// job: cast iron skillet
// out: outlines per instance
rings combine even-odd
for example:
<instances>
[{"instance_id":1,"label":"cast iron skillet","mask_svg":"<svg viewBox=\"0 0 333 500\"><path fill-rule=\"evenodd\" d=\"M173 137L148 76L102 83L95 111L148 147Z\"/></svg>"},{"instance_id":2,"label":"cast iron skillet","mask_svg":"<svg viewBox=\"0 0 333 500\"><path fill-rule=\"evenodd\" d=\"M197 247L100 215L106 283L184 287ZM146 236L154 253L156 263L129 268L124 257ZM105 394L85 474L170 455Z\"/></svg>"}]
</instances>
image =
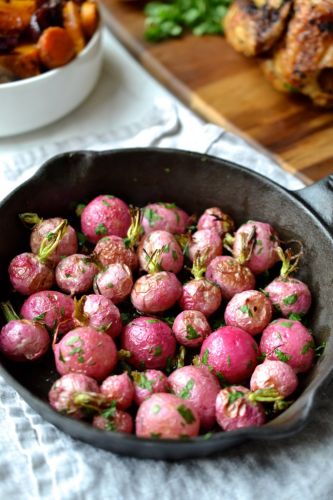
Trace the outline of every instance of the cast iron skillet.
<instances>
[{"instance_id":1,"label":"cast iron skillet","mask_svg":"<svg viewBox=\"0 0 333 500\"><path fill-rule=\"evenodd\" d=\"M332 258L333 254L333 175L296 193L291 193L267 179L232 163L204 155L180 151L153 149L133 149L102 152L79 152L60 155L48 161L33 178L14 191L0 206L0 264L1 300L5 299L9 292L7 265L12 256L28 248L28 236L17 216L21 212L37 212L45 217L70 214L78 202L89 200L100 193L111 193L140 207L150 201L172 201L191 213L199 213L209 206L220 206L240 223L249 219L268 220L275 226L285 240L293 238L302 240L305 248L304 265L298 276L309 284L313 294L312 326L317 342L327 341L325 353L306 378L302 394L290 408L263 427L215 434L209 440L201 437L186 442L139 440L134 436L103 432L54 412L47 403L47 393L55 374L50 368L51 358L27 366L11 363L3 359L0 372L11 386L44 418L75 438L114 452L139 457L166 459L180 459L188 457L202 457L235 445L247 439L274 439L292 435L304 426L315 403L317 388L331 377L333 369L333 338L332 334L333 286Z\"/></svg>"}]
</instances>

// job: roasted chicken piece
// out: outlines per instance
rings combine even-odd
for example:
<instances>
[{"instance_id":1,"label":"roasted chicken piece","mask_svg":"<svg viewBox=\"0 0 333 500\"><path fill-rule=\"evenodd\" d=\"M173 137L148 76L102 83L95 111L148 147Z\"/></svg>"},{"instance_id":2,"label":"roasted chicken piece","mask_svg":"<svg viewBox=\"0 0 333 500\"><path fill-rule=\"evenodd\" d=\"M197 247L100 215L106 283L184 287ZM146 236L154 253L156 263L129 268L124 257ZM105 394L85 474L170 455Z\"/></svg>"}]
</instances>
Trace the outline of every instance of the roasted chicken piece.
<instances>
[{"instance_id":1,"label":"roasted chicken piece","mask_svg":"<svg viewBox=\"0 0 333 500\"><path fill-rule=\"evenodd\" d=\"M286 27L292 3L292 0L235 0L231 6L224 20L224 28L226 39L233 47L237 51L249 56L256 56L271 49L284 32Z\"/></svg>"},{"instance_id":2,"label":"roasted chicken piece","mask_svg":"<svg viewBox=\"0 0 333 500\"><path fill-rule=\"evenodd\" d=\"M287 33L283 41L273 54L272 58L263 63L265 73L275 88L287 92L300 92L310 97L316 105L327 107L333 107L333 0L294 0L294 15L289 24Z\"/></svg>"}]
</instances>

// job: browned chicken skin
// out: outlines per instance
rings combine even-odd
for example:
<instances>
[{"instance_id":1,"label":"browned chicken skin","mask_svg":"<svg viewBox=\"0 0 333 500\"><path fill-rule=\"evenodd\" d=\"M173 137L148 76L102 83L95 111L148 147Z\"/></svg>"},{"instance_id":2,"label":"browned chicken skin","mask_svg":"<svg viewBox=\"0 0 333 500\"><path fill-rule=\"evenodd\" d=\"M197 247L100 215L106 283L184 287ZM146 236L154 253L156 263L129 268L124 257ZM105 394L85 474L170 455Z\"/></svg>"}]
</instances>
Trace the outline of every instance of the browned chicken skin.
<instances>
[{"instance_id":1,"label":"browned chicken skin","mask_svg":"<svg viewBox=\"0 0 333 500\"><path fill-rule=\"evenodd\" d=\"M280 47L276 49L271 58L263 63L264 71L276 89L284 91L298 91L310 97L317 106L333 107L333 0L295 0L294 15L289 24L287 34Z\"/></svg>"},{"instance_id":2,"label":"browned chicken skin","mask_svg":"<svg viewBox=\"0 0 333 500\"><path fill-rule=\"evenodd\" d=\"M230 10L225 20L225 30L227 39L236 50L247 55L257 55L265 53L269 58L263 62L264 72L275 88L285 92L299 92L310 97L316 106L333 107L333 0L295 0L291 2L282 2L279 9L275 3L275 15L278 20L273 21L274 0L236 0ZM268 27L263 30L265 18ZM267 9L271 12L270 18L267 14ZM282 9L288 7L287 13Z\"/></svg>"},{"instance_id":3,"label":"browned chicken skin","mask_svg":"<svg viewBox=\"0 0 333 500\"><path fill-rule=\"evenodd\" d=\"M287 26L287 21L291 6L291 0L235 0L231 6L224 20L224 27L225 35L229 43L238 51L248 56L254 56L270 50L281 36Z\"/></svg>"}]
</instances>

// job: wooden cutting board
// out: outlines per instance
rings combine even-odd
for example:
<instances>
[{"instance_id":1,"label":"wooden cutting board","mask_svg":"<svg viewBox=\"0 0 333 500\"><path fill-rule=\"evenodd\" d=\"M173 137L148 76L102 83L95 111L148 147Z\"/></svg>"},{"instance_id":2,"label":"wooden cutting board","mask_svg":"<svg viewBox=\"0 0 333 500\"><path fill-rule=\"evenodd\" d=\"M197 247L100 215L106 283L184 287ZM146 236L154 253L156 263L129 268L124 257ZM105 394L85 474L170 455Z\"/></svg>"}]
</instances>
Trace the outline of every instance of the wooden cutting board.
<instances>
[{"instance_id":1,"label":"wooden cutting board","mask_svg":"<svg viewBox=\"0 0 333 500\"><path fill-rule=\"evenodd\" d=\"M194 111L208 121L215 123L238 133L258 146L262 147L277 159L283 167L297 175L307 182L320 179L333 172L333 111L316 110L307 99L298 95L290 96L276 92L265 79L261 71L258 61L246 58L236 53L226 42L224 38L215 36L199 37L188 35L180 39L170 40L154 44L147 42L143 36L144 26L143 3L134 1L110 0L102 0L102 15L116 37L122 42L147 70Z\"/></svg>"}]
</instances>

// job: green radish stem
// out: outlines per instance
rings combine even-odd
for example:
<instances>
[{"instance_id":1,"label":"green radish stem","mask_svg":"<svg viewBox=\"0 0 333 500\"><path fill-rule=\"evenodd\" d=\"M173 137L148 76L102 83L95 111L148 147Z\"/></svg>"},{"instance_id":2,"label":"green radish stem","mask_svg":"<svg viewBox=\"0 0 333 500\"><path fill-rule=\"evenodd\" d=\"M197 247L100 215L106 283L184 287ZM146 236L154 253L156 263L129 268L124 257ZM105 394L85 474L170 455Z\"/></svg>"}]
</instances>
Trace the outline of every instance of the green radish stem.
<instances>
[{"instance_id":1,"label":"green radish stem","mask_svg":"<svg viewBox=\"0 0 333 500\"><path fill-rule=\"evenodd\" d=\"M1 305L2 310L5 318L7 322L14 320L18 320L22 319L18 316L13 307L9 301L5 302L2 302Z\"/></svg>"},{"instance_id":2,"label":"green radish stem","mask_svg":"<svg viewBox=\"0 0 333 500\"><path fill-rule=\"evenodd\" d=\"M177 368L181 368L185 366L185 362L186 350L184 346L180 346L178 355L176 359L177 366L175 367Z\"/></svg>"},{"instance_id":3,"label":"green radish stem","mask_svg":"<svg viewBox=\"0 0 333 500\"><path fill-rule=\"evenodd\" d=\"M274 403L273 408L274 411L281 411L289 407L294 401L285 401L284 398L275 388L271 387L272 388L260 389L250 393L247 397L250 401L268 403Z\"/></svg>"},{"instance_id":4,"label":"green radish stem","mask_svg":"<svg viewBox=\"0 0 333 500\"><path fill-rule=\"evenodd\" d=\"M163 270L160 263L160 259L163 252L163 246L162 248L154 251L152 255L150 255L144 250L145 253L148 258L149 259L147 263L148 273L150 274L154 274L159 272Z\"/></svg>"},{"instance_id":5,"label":"green radish stem","mask_svg":"<svg viewBox=\"0 0 333 500\"><path fill-rule=\"evenodd\" d=\"M187 231L189 232L182 234L175 234L174 236L176 240L180 246L184 255L188 257L189 244L190 244L192 236L190 230Z\"/></svg>"},{"instance_id":6,"label":"green radish stem","mask_svg":"<svg viewBox=\"0 0 333 500\"><path fill-rule=\"evenodd\" d=\"M293 254L291 249L289 248L284 252L281 247L276 247L276 251L282 263L280 274L281 277L284 278L288 277L293 272L297 271L298 267L299 260L303 254L302 244L299 241L297 242L300 246L300 250L297 254Z\"/></svg>"},{"instance_id":7,"label":"green radish stem","mask_svg":"<svg viewBox=\"0 0 333 500\"><path fill-rule=\"evenodd\" d=\"M74 297L74 311L73 318L82 326L84 326L88 324L89 320L88 316L84 313L84 307L86 300L86 295L84 295L79 299L78 299Z\"/></svg>"},{"instance_id":8,"label":"green radish stem","mask_svg":"<svg viewBox=\"0 0 333 500\"><path fill-rule=\"evenodd\" d=\"M127 350L123 349L120 349L118 352L118 359L120 360L129 359L131 356L131 352Z\"/></svg>"},{"instance_id":9,"label":"green radish stem","mask_svg":"<svg viewBox=\"0 0 333 500\"><path fill-rule=\"evenodd\" d=\"M56 249L64 235L67 230L68 222L65 218L56 228L45 237L44 237L42 241L37 255L40 262L45 263L50 256Z\"/></svg>"},{"instance_id":10,"label":"green radish stem","mask_svg":"<svg viewBox=\"0 0 333 500\"><path fill-rule=\"evenodd\" d=\"M110 402L105 396L91 392L83 392L79 393L75 393L73 397L73 402L75 406L92 410L97 411L95 412L100 413L102 409L105 409L105 406L110 404Z\"/></svg>"},{"instance_id":11,"label":"green radish stem","mask_svg":"<svg viewBox=\"0 0 333 500\"><path fill-rule=\"evenodd\" d=\"M21 221L27 225L31 225L35 226L43 221L43 219L39 217L37 213L30 213L29 212L25 213L19 214L19 217Z\"/></svg>"},{"instance_id":12,"label":"green radish stem","mask_svg":"<svg viewBox=\"0 0 333 500\"><path fill-rule=\"evenodd\" d=\"M237 259L240 264L242 265L249 261L252 255L256 241L256 229L254 225L249 233L240 233L241 243L241 250L240 254Z\"/></svg>"},{"instance_id":13,"label":"green radish stem","mask_svg":"<svg viewBox=\"0 0 333 500\"><path fill-rule=\"evenodd\" d=\"M226 233L223 240L223 247L229 251L231 253L233 253L233 244L235 239L236 238L229 233Z\"/></svg>"},{"instance_id":14,"label":"green radish stem","mask_svg":"<svg viewBox=\"0 0 333 500\"><path fill-rule=\"evenodd\" d=\"M192 267L191 272L195 279L201 279L204 275L206 271L206 263L209 250L207 250L202 254L199 252L196 254L193 263Z\"/></svg>"},{"instance_id":15,"label":"green radish stem","mask_svg":"<svg viewBox=\"0 0 333 500\"><path fill-rule=\"evenodd\" d=\"M124 241L126 248L132 249L138 244L140 237L143 233L143 229L141 224L142 216L142 211L138 208L132 208L131 211L131 224L127 232L127 236Z\"/></svg>"}]
</instances>

